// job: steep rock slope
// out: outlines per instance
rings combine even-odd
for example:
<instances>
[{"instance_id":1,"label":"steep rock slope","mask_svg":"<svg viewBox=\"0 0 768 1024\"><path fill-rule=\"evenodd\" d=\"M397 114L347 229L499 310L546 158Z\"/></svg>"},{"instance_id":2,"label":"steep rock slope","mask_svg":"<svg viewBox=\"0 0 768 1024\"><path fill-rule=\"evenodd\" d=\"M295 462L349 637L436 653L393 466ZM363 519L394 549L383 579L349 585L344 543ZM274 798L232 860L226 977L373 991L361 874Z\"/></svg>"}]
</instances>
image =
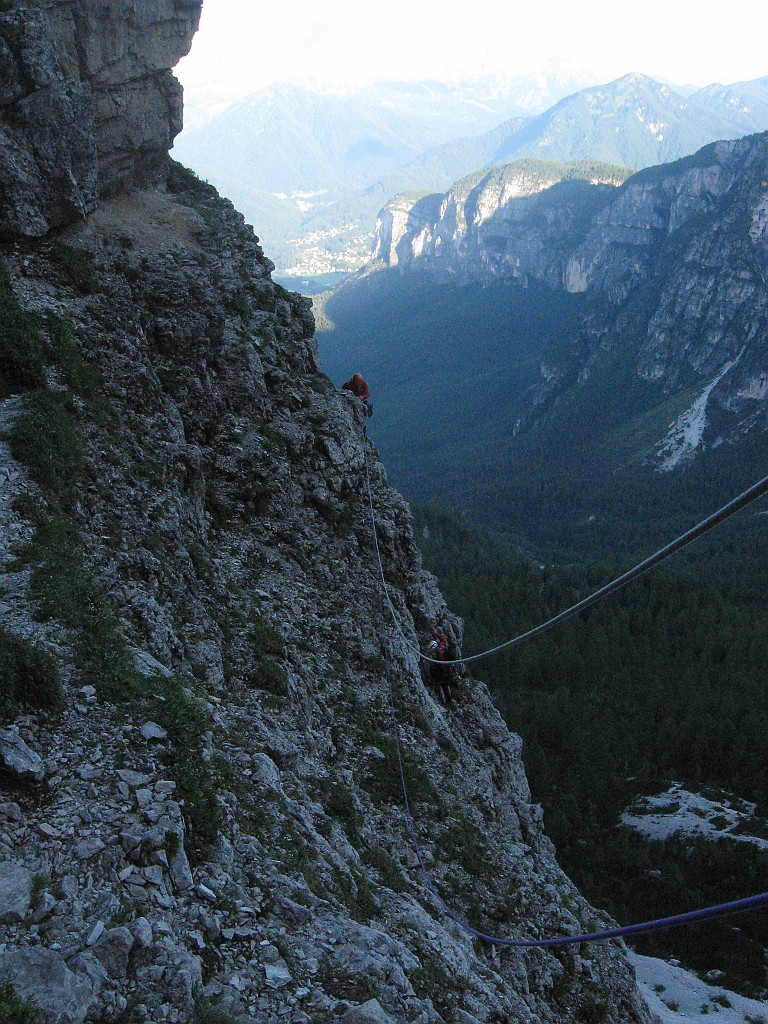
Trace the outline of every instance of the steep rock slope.
<instances>
[{"instance_id":1,"label":"steep rock slope","mask_svg":"<svg viewBox=\"0 0 768 1024\"><path fill-rule=\"evenodd\" d=\"M19 564L4 546L2 581L13 629L52 653L64 676L64 711L18 718L16 732L43 760L44 779L28 789L5 788L3 862L28 881L27 894L2 927L3 963L21 991L44 1002L41 963L74 1002L70 1020L113 1019L131 998L148 1019L190 1020L196 993L264 1019L318 1020L374 998L396 1020L571 1020L598 1010L609 1022L646 1019L619 949L488 954L443 917L412 867L389 734L375 570L364 488L361 408L316 372L308 306L272 284L261 250L230 206L176 172L176 192L138 192L103 204L82 228L69 229L63 265L60 243L9 248L2 254L16 297L38 316L43 339L63 330L84 364L101 378L106 405L97 416L77 377L52 358L44 394L66 395L83 446L81 478L68 499L7 454L2 504L3 537L29 539L35 521L39 547ZM416 656L388 624L385 631L394 671L414 806L425 848L441 888L464 912L491 927L528 934L561 934L601 922L558 869L522 772L519 741L506 731L482 684L464 678L455 708L443 708L424 684ZM85 690L79 656L85 627L49 598L41 625L33 568L41 562L50 581L60 570L42 535L63 517L75 526L102 597L145 680L125 694L110 676L117 652ZM371 449L375 508L400 628L418 646L439 621L456 639L461 633L414 548L410 515ZM203 719L192 765L181 756L194 731L172 717L177 707ZM11 419L24 417L24 399L3 406ZM92 270L71 282L76 253ZM43 514L17 499L33 493Z\"/></svg>"},{"instance_id":2,"label":"steep rock slope","mask_svg":"<svg viewBox=\"0 0 768 1024\"><path fill-rule=\"evenodd\" d=\"M444 896L481 926L530 936L571 934L603 923L560 870L525 781L519 739L506 730L483 685L464 676L448 710L425 683L415 651L439 623L457 643L462 629L421 564L406 503L389 486L374 447L364 437L361 405L317 372L310 306L270 281L272 267L240 215L210 188L174 164L156 187L124 190L82 220L63 204L56 216L74 222L64 231L31 240L53 220L19 221L0 251L0 703L7 728L0 729L0 999L32 1001L48 1022L209 1020L227 1014L262 1020L374 1022L650 1020L618 945L497 954L476 944L444 915L417 872L408 843L386 701L384 638L394 677L410 791L425 853ZM398 628L382 625L364 481L365 452L371 462L374 507ZM128 7L85 7L108 16L101 49L119 65L135 39ZM58 81L67 45L51 43L45 72ZM54 5L41 26L51 41L66 5ZM97 107L120 93L120 77L99 90ZM10 139L7 152L24 155L27 139ZM186 4L165 11L172 29ZM7 193L20 183L11 159ZM55 136L56 107L45 130Z\"/></svg>"},{"instance_id":3,"label":"steep rock slope","mask_svg":"<svg viewBox=\"0 0 768 1024\"><path fill-rule=\"evenodd\" d=\"M92 210L100 194L108 194L157 173L173 140L182 127L182 91L171 70L188 50L199 20L201 0L120 0L108 3L43 0L8 0L0 10L0 237L38 236Z\"/></svg>"}]
</instances>

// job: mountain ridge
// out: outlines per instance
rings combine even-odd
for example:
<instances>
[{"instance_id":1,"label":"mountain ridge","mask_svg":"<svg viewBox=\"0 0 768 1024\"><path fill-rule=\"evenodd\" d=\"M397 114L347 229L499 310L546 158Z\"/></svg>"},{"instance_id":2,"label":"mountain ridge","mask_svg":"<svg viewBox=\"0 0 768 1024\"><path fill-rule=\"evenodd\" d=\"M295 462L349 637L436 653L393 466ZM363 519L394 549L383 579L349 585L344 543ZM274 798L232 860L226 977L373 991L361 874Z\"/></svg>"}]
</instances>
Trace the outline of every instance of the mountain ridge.
<instances>
[{"instance_id":1,"label":"mountain ridge","mask_svg":"<svg viewBox=\"0 0 768 1024\"><path fill-rule=\"evenodd\" d=\"M430 127L422 115L417 130L407 129L415 149L386 168L380 160L380 174L374 174L356 190L333 191L340 179L349 180L343 124L336 124L335 151L311 138L311 123L305 123L302 131L308 133L297 153L280 143L276 149L287 158L280 185L260 177L262 164L268 169L270 160L248 156L247 126L239 120L231 125L236 137L223 147L215 140L215 127L209 126L187 140L182 134L176 148L180 156L216 184L225 185L243 202L246 215L259 222L280 267L298 275L319 271L357 269L369 256L368 240L379 208L394 195L406 189L444 190L456 179L482 167L524 156L564 160L585 158L638 167L687 154L709 142L746 133L742 122L735 124L716 109L702 106L644 75L634 73L606 85L586 87L563 98L544 113L523 110L506 121L499 105L497 119L482 135L470 127L472 106L463 107L465 130L456 131L462 138L429 143L435 124ZM287 193L278 219L253 192L266 193L273 190ZM292 190L314 193L328 187L328 195L310 200L311 209L300 209ZM353 125L358 137L376 141L373 121ZM312 152L318 168L334 162L333 178L313 175ZM243 173L232 175L231 153L243 153ZM760 106L752 131L768 128ZM766 92L762 79L753 84L756 97ZM316 236L305 243L310 253L303 259L301 237ZM226 167L214 154L228 153ZM308 172L303 178L295 173L302 165ZM387 112L377 108L374 121Z\"/></svg>"}]
</instances>

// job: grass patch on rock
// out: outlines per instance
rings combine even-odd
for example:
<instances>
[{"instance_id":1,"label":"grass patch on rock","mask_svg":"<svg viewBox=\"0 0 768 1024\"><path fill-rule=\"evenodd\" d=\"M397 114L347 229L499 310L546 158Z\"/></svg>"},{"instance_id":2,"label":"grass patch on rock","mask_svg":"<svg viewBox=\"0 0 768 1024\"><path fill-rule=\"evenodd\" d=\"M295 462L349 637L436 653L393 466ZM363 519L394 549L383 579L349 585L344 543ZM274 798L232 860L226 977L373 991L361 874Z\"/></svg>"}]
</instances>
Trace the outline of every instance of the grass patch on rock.
<instances>
[{"instance_id":1,"label":"grass patch on rock","mask_svg":"<svg viewBox=\"0 0 768 1024\"><path fill-rule=\"evenodd\" d=\"M11 981L0 982L0 1024L43 1024L43 1018L41 1012L30 1003L18 995Z\"/></svg>"},{"instance_id":2,"label":"grass patch on rock","mask_svg":"<svg viewBox=\"0 0 768 1024\"><path fill-rule=\"evenodd\" d=\"M395 892L407 892L411 887L396 861L384 848L378 846L370 850L365 850L362 855L362 859L365 864L377 871L381 885Z\"/></svg>"},{"instance_id":3,"label":"grass patch on rock","mask_svg":"<svg viewBox=\"0 0 768 1024\"><path fill-rule=\"evenodd\" d=\"M289 694L288 676L281 663L286 653L284 641L275 628L256 610L247 615L235 612L221 627L225 638L224 665L225 677L239 679L249 689L261 690L281 699Z\"/></svg>"},{"instance_id":4,"label":"grass patch on rock","mask_svg":"<svg viewBox=\"0 0 768 1024\"><path fill-rule=\"evenodd\" d=\"M51 247L51 254L67 282L79 292L84 295L95 294L102 291L96 272L91 254L86 250L72 245L60 239L55 239Z\"/></svg>"},{"instance_id":5,"label":"grass patch on rock","mask_svg":"<svg viewBox=\"0 0 768 1024\"><path fill-rule=\"evenodd\" d=\"M54 660L27 640L0 627L0 716L12 715L18 710L52 710L59 706L61 699L61 685L57 668Z\"/></svg>"},{"instance_id":6,"label":"grass patch on rock","mask_svg":"<svg viewBox=\"0 0 768 1024\"><path fill-rule=\"evenodd\" d=\"M176 676L162 681L161 695L163 699L158 714L159 723L166 729L171 745L168 763L179 788L178 794L183 802L189 840L189 851L193 860L202 857L216 840L221 822L221 812L217 797L221 781L216 763L203 757L205 735L212 729L210 718Z\"/></svg>"},{"instance_id":7,"label":"grass patch on rock","mask_svg":"<svg viewBox=\"0 0 768 1024\"><path fill-rule=\"evenodd\" d=\"M166 176L166 184L170 192L179 195L189 195L199 200L215 198L218 194L214 186L199 178L194 172L177 161L170 159Z\"/></svg>"},{"instance_id":8,"label":"grass patch on rock","mask_svg":"<svg viewBox=\"0 0 768 1024\"><path fill-rule=\"evenodd\" d=\"M0 350L0 399L16 391L38 387L43 384L46 361L46 347L39 329L39 318L22 310L15 300L7 274L0 265L0 336L3 340Z\"/></svg>"},{"instance_id":9,"label":"grass patch on rock","mask_svg":"<svg viewBox=\"0 0 768 1024\"><path fill-rule=\"evenodd\" d=\"M234 1016L226 1007L215 1002L213 1002L204 997L198 997L195 1002L195 1009L194 1024L240 1024L243 1018Z\"/></svg>"},{"instance_id":10,"label":"grass patch on rock","mask_svg":"<svg viewBox=\"0 0 768 1024\"><path fill-rule=\"evenodd\" d=\"M36 526L35 536L19 551L19 562L32 564L31 594L36 604L38 618L45 621L55 618L74 631L74 648L82 684L95 686L101 699L118 702L140 695L143 689L143 681L131 663L124 640L119 631L117 616L85 556L77 529L69 519L59 514L48 519L36 512L33 519Z\"/></svg>"},{"instance_id":11,"label":"grass patch on rock","mask_svg":"<svg viewBox=\"0 0 768 1024\"><path fill-rule=\"evenodd\" d=\"M364 784L375 804L394 803L403 804L403 797L396 743L391 736L381 733L374 742L384 755L383 759L377 759L369 765L365 777ZM436 806L440 804L440 798L426 771L406 749L402 749L403 768L410 802L428 802Z\"/></svg>"},{"instance_id":12,"label":"grass patch on rock","mask_svg":"<svg viewBox=\"0 0 768 1024\"><path fill-rule=\"evenodd\" d=\"M45 388L37 388L27 398L24 410L11 429L9 436L11 451L15 458L26 465L35 481L52 496L64 501L70 500L83 467L83 453L82 436L74 418L71 400L67 393Z\"/></svg>"}]
</instances>

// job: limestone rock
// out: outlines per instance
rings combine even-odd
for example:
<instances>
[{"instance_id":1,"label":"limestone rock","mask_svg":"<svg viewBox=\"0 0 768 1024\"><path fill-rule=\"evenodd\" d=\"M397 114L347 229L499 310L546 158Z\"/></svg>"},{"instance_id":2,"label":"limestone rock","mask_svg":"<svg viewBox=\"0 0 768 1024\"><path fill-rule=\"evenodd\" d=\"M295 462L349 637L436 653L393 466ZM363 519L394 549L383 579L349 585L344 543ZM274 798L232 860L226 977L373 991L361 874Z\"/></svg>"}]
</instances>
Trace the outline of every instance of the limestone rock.
<instances>
[{"instance_id":1,"label":"limestone rock","mask_svg":"<svg viewBox=\"0 0 768 1024\"><path fill-rule=\"evenodd\" d=\"M141 726L139 731L144 739L151 741L164 742L168 737L167 731L154 722L147 722Z\"/></svg>"},{"instance_id":2,"label":"limestone rock","mask_svg":"<svg viewBox=\"0 0 768 1024\"><path fill-rule=\"evenodd\" d=\"M66 75L51 32L51 25L41 8L31 3L16 3L0 12L0 69L4 84L0 101L0 238L8 239L25 235L42 235L52 227L80 217L94 207L96 196L96 141L90 87L77 75Z\"/></svg>"},{"instance_id":3,"label":"limestone rock","mask_svg":"<svg viewBox=\"0 0 768 1024\"><path fill-rule=\"evenodd\" d=\"M45 778L45 768L42 760L39 755L32 750L14 729L0 729L0 766L21 780L39 782Z\"/></svg>"},{"instance_id":4,"label":"limestone rock","mask_svg":"<svg viewBox=\"0 0 768 1024\"><path fill-rule=\"evenodd\" d=\"M131 922L128 927L136 945L143 949L149 948L152 944L153 938L152 928L150 923L146 918L140 917Z\"/></svg>"},{"instance_id":5,"label":"limestone rock","mask_svg":"<svg viewBox=\"0 0 768 1024\"><path fill-rule=\"evenodd\" d=\"M45 890L37 901L32 916L33 923L39 923L45 920L53 911L58 905L59 900L51 893Z\"/></svg>"},{"instance_id":6,"label":"limestone rock","mask_svg":"<svg viewBox=\"0 0 768 1024\"><path fill-rule=\"evenodd\" d=\"M283 790L280 770L271 758L266 754L255 754L252 760L254 775L255 780L263 786L282 796Z\"/></svg>"},{"instance_id":7,"label":"limestone rock","mask_svg":"<svg viewBox=\"0 0 768 1024\"><path fill-rule=\"evenodd\" d=\"M0 861L0 923L13 923L20 922L24 919L30 908L33 876L31 872L22 865L10 860Z\"/></svg>"},{"instance_id":8,"label":"limestone rock","mask_svg":"<svg viewBox=\"0 0 768 1024\"><path fill-rule=\"evenodd\" d=\"M23 815L21 809L17 803L10 801L0 804L0 817L3 817L9 821L16 823L23 821Z\"/></svg>"},{"instance_id":9,"label":"limestone rock","mask_svg":"<svg viewBox=\"0 0 768 1024\"><path fill-rule=\"evenodd\" d=\"M151 781L150 776L144 774L130 769L118 769L117 774L121 781L133 789L137 789L145 785Z\"/></svg>"},{"instance_id":10,"label":"limestone rock","mask_svg":"<svg viewBox=\"0 0 768 1024\"><path fill-rule=\"evenodd\" d=\"M188 859L182 842L180 842L177 848L170 858L169 869L172 882L175 890L179 892L184 892L193 887L194 882Z\"/></svg>"},{"instance_id":11,"label":"limestone rock","mask_svg":"<svg viewBox=\"0 0 768 1024\"><path fill-rule=\"evenodd\" d=\"M169 669L147 652L134 648L129 648L134 666L141 674L148 678L158 675L166 677L173 675Z\"/></svg>"},{"instance_id":12,"label":"limestone rock","mask_svg":"<svg viewBox=\"0 0 768 1024\"><path fill-rule=\"evenodd\" d=\"M182 124L181 88L170 70L188 50L199 20L201 0L148 0L138 5L122 0L108 4L36 3L31 0L12 0L0 10L0 215L0 238L44 235L52 228L81 218L93 210L99 195L112 193L156 174Z\"/></svg>"},{"instance_id":13,"label":"limestone rock","mask_svg":"<svg viewBox=\"0 0 768 1024\"><path fill-rule=\"evenodd\" d=\"M385 1012L378 1001L374 997L361 1005L350 1009L341 1019L342 1024L395 1024L396 1019Z\"/></svg>"},{"instance_id":14,"label":"limestone rock","mask_svg":"<svg viewBox=\"0 0 768 1024\"><path fill-rule=\"evenodd\" d=\"M126 927L110 928L102 934L92 948L92 953L101 963L110 977L114 979L126 979L128 974L129 958L135 942L132 932Z\"/></svg>"},{"instance_id":15,"label":"limestone rock","mask_svg":"<svg viewBox=\"0 0 768 1024\"><path fill-rule=\"evenodd\" d=\"M75 856L78 860L88 860L93 857L104 849L105 845L103 841L97 837L91 837L83 840L76 845L73 852Z\"/></svg>"},{"instance_id":16,"label":"limestone rock","mask_svg":"<svg viewBox=\"0 0 768 1024\"><path fill-rule=\"evenodd\" d=\"M21 997L30 1001L41 1010L46 1024L82 1024L91 1005L93 994L93 987L90 980L71 971L60 954L39 946L9 951L4 954L0 964L0 980L12 980L15 990Z\"/></svg>"},{"instance_id":17,"label":"limestone rock","mask_svg":"<svg viewBox=\"0 0 768 1024\"><path fill-rule=\"evenodd\" d=\"M70 958L67 965L72 972L90 982L93 996L94 1000L110 982L109 975L101 963L90 950L86 950ZM93 1003L90 1011L93 1016Z\"/></svg>"}]
</instances>

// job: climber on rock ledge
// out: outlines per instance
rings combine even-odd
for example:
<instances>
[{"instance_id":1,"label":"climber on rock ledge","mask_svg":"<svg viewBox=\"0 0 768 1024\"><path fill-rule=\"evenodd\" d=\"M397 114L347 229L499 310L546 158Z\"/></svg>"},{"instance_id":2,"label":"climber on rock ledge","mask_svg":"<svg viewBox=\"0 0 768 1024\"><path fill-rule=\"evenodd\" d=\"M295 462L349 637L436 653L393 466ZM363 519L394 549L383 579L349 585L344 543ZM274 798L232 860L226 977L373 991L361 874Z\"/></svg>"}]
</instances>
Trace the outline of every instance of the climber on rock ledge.
<instances>
[{"instance_id":1,"label":"climber on rock ledge","mask_svg":"<svg viewBox=\"0 0 768 1024\"><path fill-rule=\"evenodd\" d=\"M373 405L370 401L370 391L367 383L360 373L355 373L349 380L342 385L343 389L350 391L354 396L363 400L365 406L366 416L369 417L373 415Z\"/></svg>"},{"instance_id":2,"label":"climber on rock ledge","mask_svg":"<svg viewBox=\"0 0 768 1024\"><path fill-rule=\"evenodd\" d=\"M427 647L427 653L431 660L429 676L432 685L442 703L447 707L451 707L456 703L459 678L459 673L456 666L450 663L456 653L450 649L450 642L444 631L440 628L435 628L432 638Z\"/></svg>"}]
</instances>

